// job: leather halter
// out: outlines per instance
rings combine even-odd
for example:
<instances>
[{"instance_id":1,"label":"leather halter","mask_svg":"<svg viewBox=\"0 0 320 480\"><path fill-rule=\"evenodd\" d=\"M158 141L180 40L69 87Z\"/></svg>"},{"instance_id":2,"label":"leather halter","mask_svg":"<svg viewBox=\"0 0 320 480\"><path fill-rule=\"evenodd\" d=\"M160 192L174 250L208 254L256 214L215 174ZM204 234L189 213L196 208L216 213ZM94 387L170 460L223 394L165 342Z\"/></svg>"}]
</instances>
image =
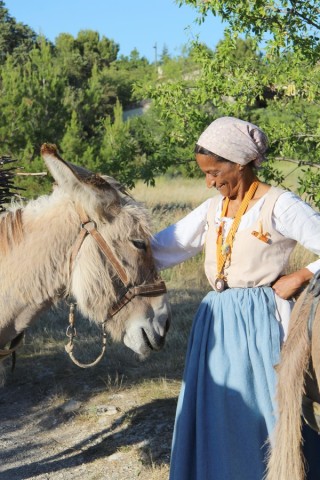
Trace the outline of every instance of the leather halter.
<instances>
[{"instance_id":1,"label":"leather halter","mask_svg":"<svg viewBox=\"0 0 320 480\"><path fill-rule=\"evenodd\" d=\"M158 296L167 292L166 287L164 282L159 277L155 283L132 286L129 281L127 273L102 236L98 231L96 227L96 223L88 217L82 207L78 211L81 222L81 229L71 253L69 267L69 278L70 280L75 259L85 239L88 235L92 236L101 251L109 261L115 270L124 287L124 293L117 302L112 305L108 312L107 318L102 324L102 348L100 354L93 362L85 364L77 360L73 353L73 338L77 335L75 327L74 304L70 303L69 324L66 334L69 338L69 341L65 348L69 356L74 363L81 368L89 368L96 365L102 358L106 350L107 336L105 325L107 321L115 315L128 303L136 296Z\"/></svg>"},{"instance_id":2,"label":"leather halter","mask_svg":"<svg viewBox=\"0 0 320 480\"><path fill-rule=\"evenodd\" d=\"M116 314L128 303L136 296L159 296L167 292L166 286L163 280L157 279L155 283L143 284L136 286L132 286L125 270L107 243L99 232L96 227L96 223L88 217L84 210L81 207L78 211L81 222L81 229L71 253L69 269L70 277L72 272L73 266L75 259L78 254L83 242L88 235L91 235L97 244L100 250L110 262L124 286L124 293L117 302L114 303L110 308L108 312L108 318L112 317Z\"/></svg>"}]
</instances>

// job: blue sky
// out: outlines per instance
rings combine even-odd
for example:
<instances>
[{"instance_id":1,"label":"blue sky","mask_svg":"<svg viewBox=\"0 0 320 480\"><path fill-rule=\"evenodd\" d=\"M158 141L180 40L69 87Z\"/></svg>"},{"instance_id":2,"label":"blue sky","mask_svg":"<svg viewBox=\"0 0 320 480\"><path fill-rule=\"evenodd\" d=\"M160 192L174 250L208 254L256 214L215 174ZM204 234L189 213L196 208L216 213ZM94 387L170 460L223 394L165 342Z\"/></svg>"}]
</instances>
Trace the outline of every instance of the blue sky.
<instances>
[{"instance_id":1,"label":"blue sky","mask_svg":"<svg viewBox=\"0 0 320 480\"><path fill-rule=\"evenodd\" d=\"M120 45L120 54L129 55L133 48L137 48L141 56L145 56L150 61L154 61L156 50L159 56L165 44L172 56L179 55L182 47L198 35L201 41L207 44L210 48L214 48L218 41L223 38L223 26L220 20L211 16L200 26L195 23L196 13L195 9L189 6L178 7L174 0L4 0L5 5L9 12L17 21L28 25L37 33L41 33L53 42L60 33L69 33L75 36L82 29L92 29L113 40ZM153 48L157 44L157 49Z\"/></svg>"}]
</instances>

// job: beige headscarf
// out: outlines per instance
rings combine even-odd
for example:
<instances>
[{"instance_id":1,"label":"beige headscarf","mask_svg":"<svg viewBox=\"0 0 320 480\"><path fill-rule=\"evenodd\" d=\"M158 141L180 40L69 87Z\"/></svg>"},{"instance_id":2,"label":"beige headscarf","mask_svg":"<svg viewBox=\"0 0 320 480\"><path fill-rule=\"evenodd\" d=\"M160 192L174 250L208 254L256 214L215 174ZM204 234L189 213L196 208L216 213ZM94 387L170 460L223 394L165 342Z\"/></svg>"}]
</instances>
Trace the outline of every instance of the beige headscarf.
<instances>
[{"instance_id":1,"label":"beige headscarf","mask_svg":"<svg viewBox=\"0 0 320 480\"><path fill-rule=\"evenodd\" d=\"M221 117L211 123L205 130L198 139L197 144L213 153L233 162L241 165L245 165L252 161L257 168L265 159L264 155L268 146L268 141L267 137L262 130L254 124L232 117Z\"/></svg>"}]
</instances>

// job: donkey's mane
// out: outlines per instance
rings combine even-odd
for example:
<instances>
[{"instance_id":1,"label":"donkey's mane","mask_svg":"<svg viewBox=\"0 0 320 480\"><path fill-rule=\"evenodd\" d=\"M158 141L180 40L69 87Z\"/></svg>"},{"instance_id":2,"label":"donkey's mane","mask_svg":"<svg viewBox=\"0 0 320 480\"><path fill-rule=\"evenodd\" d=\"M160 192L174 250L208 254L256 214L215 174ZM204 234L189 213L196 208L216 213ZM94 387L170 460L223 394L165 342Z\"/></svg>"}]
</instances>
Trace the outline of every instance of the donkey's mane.
<instances>
[{"instance_id":1,"label":"donkey's mane","mask_svg":"<svg viewBox=\"0 0 320 480\"><path fill-rule=\"evenodd\" d=\"M32 216L40 215L47 211L48 207L61 200L64 194L59 187L55 187L51 195L43 195L24 204L22 201L13 202L6 212L0 215L0 253L5 255L15 245L19 244L23 238L24 234L23 221L23 211ZM127 214L138 222L143 232L151 237L150 221L151 223L150 215L146 208L140 203L135 200L117 181L110 182L111 177L108 177L108 180L114 189L118 192L123 209L121 211L128 213L122 217L122 222L119 217L119 231L124 232L126 229Z\"/></svg>"},{"instance_id":2,"label":"donkey's mane","mask_svg":"<svg viewBox=\"0 0 320 480\"><path fill-rule=\"evenodd\" d=\"M16 210L6 212L0 216L0 253L3 254L7 253L12 247L14 245L20 243L23 237L22 209L20 208L14 209Z\"/></svg>"},{"instance_id":3,"label":"donkey's mane","mask_svg":"<svg viewBox=\"0 0 320 480\"><path fill-rule=\"evenodd\" d=\"M55 192L51 195L44 195L25 203L21 200L13 201L6 211L0 215L0 253L7 253L14 246L20 243L24 236L23 213L26 209L34 214L39 213L46 210L49 205L55 201Z\"/></svg>"},{"instance_id":4,"label":"donkey's mane","mask_svg":"<svg viewBox=\"0 0 320 480\"><path fill-rule=\"evenodd\" d=\"M140 226L146 235L151 236L151 220L149 212L144 208L142 204L140 204L130 197L125 201L124 211L125 211L140 224Z\"/></svg>"}]
</instances>

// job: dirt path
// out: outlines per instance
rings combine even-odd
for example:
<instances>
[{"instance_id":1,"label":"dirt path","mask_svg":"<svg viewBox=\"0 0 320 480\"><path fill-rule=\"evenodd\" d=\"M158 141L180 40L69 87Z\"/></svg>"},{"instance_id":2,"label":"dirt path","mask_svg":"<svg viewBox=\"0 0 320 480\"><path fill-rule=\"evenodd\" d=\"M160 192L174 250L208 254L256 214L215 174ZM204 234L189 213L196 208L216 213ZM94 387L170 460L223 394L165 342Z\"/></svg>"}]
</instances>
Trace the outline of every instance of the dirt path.
<instances>
[{"instance_id":1,"label":"dirt path","mask_svg":"<svg viewBox=\"0 0 320 480\"><path fill-rule=\"evenodd\" d=\"M0 389L0 480L167 480L172 436L176 404L182 377L187 340L193 315L199 300L200 293L178 289L171 299L174 321L170 329L166 344L161 351L152 353L149 358L142 362L125 345L109 342L106 356L95 368L83 370L74 365L64 351L66 317L65 312L50 312L27 332L24 344L19 351L14 376L8 373L6 385ZM91 323L78 321L79 333L76 351L82 361L92 361L100 351L100 332Z\"/></svg>"},{"instance_id":2,"label":"dirt path","mask_svg":"<svg viewBox=\"0 0 320 480\"><path fill-rule=\"evenodd\" d=\"M6 386L0 392L0 480L7 480L135 480L154 480L167 479L170 449L178 383L158 380L138 385L117 385L117 380L111 380L112 385L106 385L97 372L83 374L69 366L67 371L52 371L43 367L36 371L26 362L17 368L14 378L8 378Z\"/></svg>"}]
</instances>

